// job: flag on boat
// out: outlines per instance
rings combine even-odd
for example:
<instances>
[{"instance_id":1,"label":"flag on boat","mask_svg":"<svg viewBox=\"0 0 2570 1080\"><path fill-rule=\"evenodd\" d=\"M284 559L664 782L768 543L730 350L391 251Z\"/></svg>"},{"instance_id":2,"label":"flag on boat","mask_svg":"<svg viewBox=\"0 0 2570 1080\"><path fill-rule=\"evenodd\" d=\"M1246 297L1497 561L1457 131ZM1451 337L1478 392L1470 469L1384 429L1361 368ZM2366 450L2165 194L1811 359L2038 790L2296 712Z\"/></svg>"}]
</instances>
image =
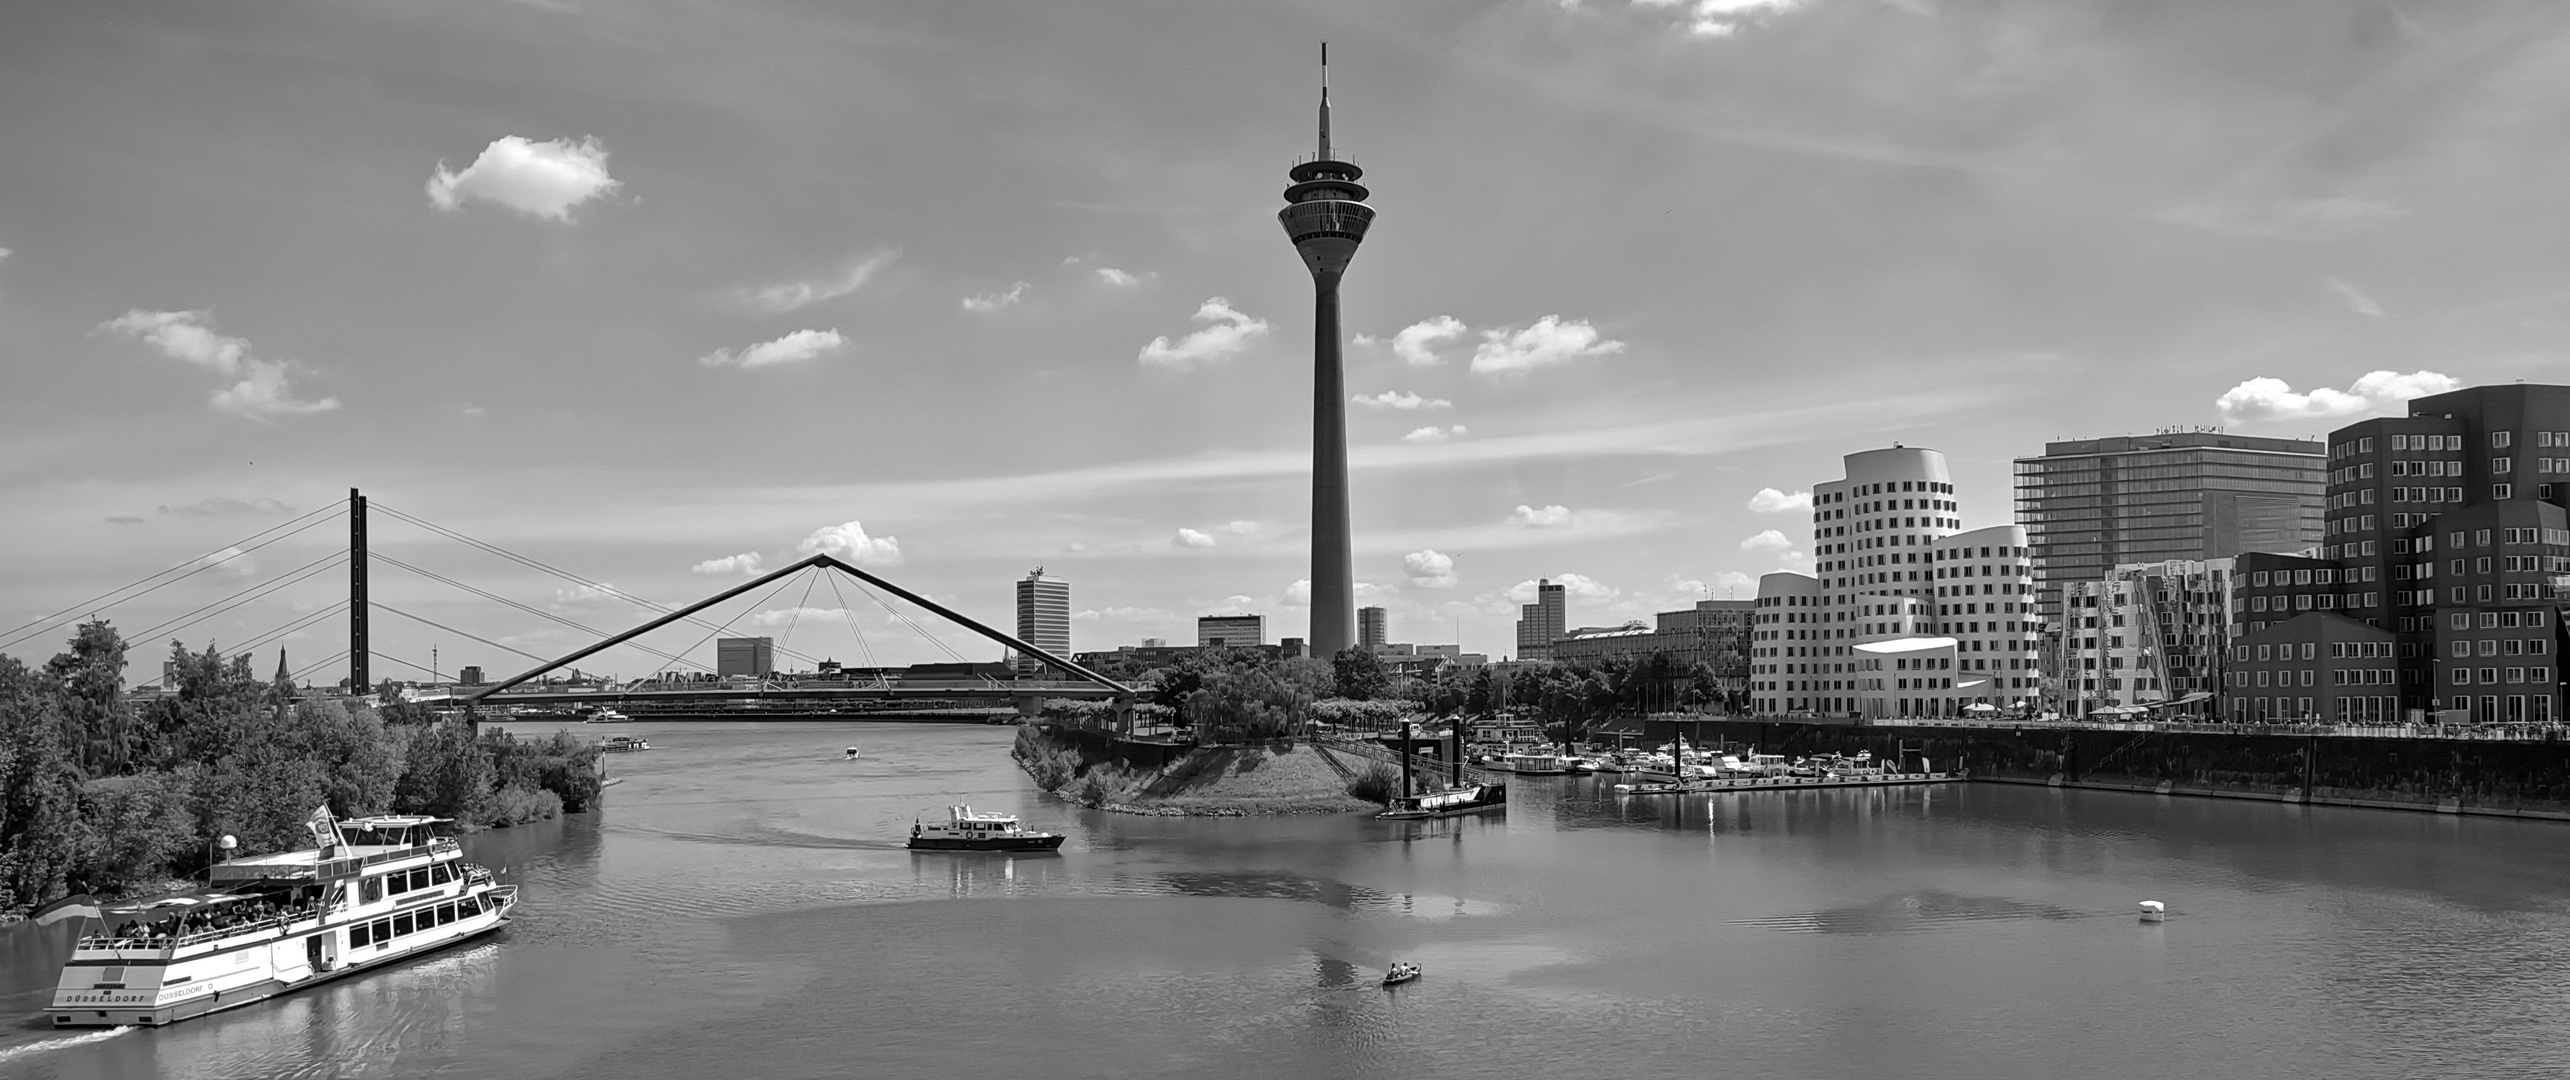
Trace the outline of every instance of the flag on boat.
<instances>
[{"instance_id":1,"label":"flag on boat","mask_svg":"<svg viewBox=\"0 0 2570 1080\"><path fill-rule=\"evenodd\" d=\"M85 894L73 894L41 907L31 914L32 920L39 925L50 925L57 922L75 918L100 918L102 913L100 906L92 896Z\"/></svg>"},{"instance_id":2,"label":"flag on boat","mask_svg":"<svg viewBox=\"0 0 2570 1080\"><path fill-rule=\"evenodd\" d=\"M334 850L344 842L326 803L318 807L307 820L307 828L313 835L317 845L326 850Z\"/></svg>"}]
</instances>

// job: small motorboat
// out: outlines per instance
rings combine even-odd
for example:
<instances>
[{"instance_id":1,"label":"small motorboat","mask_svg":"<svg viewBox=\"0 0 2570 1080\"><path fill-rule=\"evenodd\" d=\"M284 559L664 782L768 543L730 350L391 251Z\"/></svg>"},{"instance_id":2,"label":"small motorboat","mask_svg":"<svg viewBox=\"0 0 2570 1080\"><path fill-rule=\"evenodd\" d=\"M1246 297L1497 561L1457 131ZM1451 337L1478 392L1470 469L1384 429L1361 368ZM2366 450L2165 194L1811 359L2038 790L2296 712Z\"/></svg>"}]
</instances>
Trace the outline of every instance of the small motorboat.
<instances>
[{"instance_id":1,"label":"small motorboat","mask_svg":"<svg viewBox=\"0 0 2570 1080\"><path fill-rule=\"evenodd\" d=\"M915 823L906 847L916 850L1010 851L1055 851L1063 844L1063 834L1024 830L1015 814L978 813L968 806L951 806L949 822L940 824Z\"/></svg>"},{"instance_id":2,"label":"small motorboat","mask_svg":"<svg viewBox=\"0 0 2570 1080\"><path fill-rule=\"evenodd\" d=\"M853 746L845 747L843 760L854 760L860 758L860 748Z\"/></svg>"},{"instance_id":3,"label":"small motorboat","mask_svg":"<svg viewBox=\"0 0 2570 1080\"><path fill-rule=\"evenodd\" d=\"M652 749L647 740L636 736L617 735L607 738L597 746L603 752L637 752Z\"/></svg>"},{"instance_id":4,"label":"small motorboat","mask_svg":"<svg viewBox=\"0 0 2570 1080\"><path fill-rule=\"evenodd\" d=\"M2164 922L2166 915L2166 907L2163 902L2155 900L2144 900L2139 903L2139 918L2141 922L2150 923Z\"/></svg>"},{"instance_id":5,"label":"small motorboat","mask_svg":"<svg viewBox=\"0 0 2570 1080\"><path fill-rule=\"evenodd\" d=\"M1417 980L1423 974L1419 964L1408 962L1396 962L1387 971L1382 980L1382 986L1391 987Z\"/></svg>"}]
</instances>

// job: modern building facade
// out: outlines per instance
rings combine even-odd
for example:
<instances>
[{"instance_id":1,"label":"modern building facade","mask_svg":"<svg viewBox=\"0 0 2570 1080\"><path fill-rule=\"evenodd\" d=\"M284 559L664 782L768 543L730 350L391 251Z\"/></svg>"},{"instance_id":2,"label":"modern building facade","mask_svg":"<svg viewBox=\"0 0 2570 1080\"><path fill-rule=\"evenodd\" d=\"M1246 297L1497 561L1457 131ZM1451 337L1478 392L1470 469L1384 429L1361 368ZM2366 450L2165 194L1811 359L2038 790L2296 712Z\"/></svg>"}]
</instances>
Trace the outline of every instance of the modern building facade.
<instances>
[{"instance_id":1,"label":"modern building facade","mask_svg":"<svg viewBox=\"0 0 2570 1080\"><path fill-rule=\"evenodd\" d=\"M773 637L721 638L717 640L717 675L722 678L743 677L758 678L767 676L774 671L774 652Z\"/></svg>"},{"instance_id":2,"label":"modern building facade","mask_svg":"<svg viewBox=\"0 0 2570 1080\"><path fill-rule=\"evenodd\" d=\"M1058 657L1070 657L1072 648L1070 584L1065 580L1049 576L1039 566L1016 583L1017 637L1028 644L1047 651ZM1033 676L1042 674L1047 666L1033 656L1018 656L1014 665L1021 675Z\"/></svg>"},{"instance_id":3,"label":"modern building facade","mask_svg":"<svg viewBox=\"0 0 2570 1080\"><path fill-rule=\"evenodd\" d=\"M1386 609L1378 605L1358 608L1358 646L1368 651L1378 651L1388 644L1387 626L1388 622Z\"/></svg>"},{"instance_id":4,"label":"modern building facade","mask_svg":"<svg viewBox=\"0 0 2570 1080\"><path fill-rule=\"evenodd\" d=\"M1346 394L1344 386L1338 292L1341 279L1376 214L1364 201L1371 193L1359 182L1363 170L1336 157L1332 146L1326 51L1323 47L1317 154L1291 167L1279 220L1312 276L1315 294L1312 546L1310 647L1316 656L1333 656L1354 643L1354 591L1345 425Z\"/></svg>"},{"instance_id":5,"label":"modern building facade","mask_svg":"<svg viewBox=\"0 0 2570 1080\"><path fill-rule=\"evenodd\" d=\"M2048 697L2064 716L2075 717L2171 706L2183 716L2215 716L2230 644L2238 631L2233 610L2234 559L2165 561L2116 567L2100 580L2062 583L2062 612L2045 658ZM2259 555L2251 559L2288 558Z\"/></svg>"},{"instance_id":6,"label":"modern building facade","mask_svg":"<svg viewBox=\"0 0 2570 1080\"><path fill-rule=\"evenodd\" d=\"M1197 622L1198 647L1255 648L1265 645L1265 621L1263 615L1218 615L1200 616Z\"/></svg>"},{"instance_id":7,"label":"modern building facade","mask_svg":"<svg viewBox=\"0 0 2570 1080\"><path fill-rule=\"evenodd\" d=\"M1552 643L1566 632L1566 591L1564 586L1551 583L1548 579L1539 579L1536 602L1521 605L1521 617L1516 626L1516 660L1547 660L1552 658Z\"/></svg>"},{"instance_id":8,"label":"modern building facade","mask_svg":"<svg viewBox=\"0 0 2570 1080\"><path fill-rule=\"evenodd\" d=\"M2225 699L2228 718L2240 723L2329 723L2377 725L2399 723L2395 634L2331 611L2313 611L2246 634L2231 646Z\"/></svg>"},{"instance_id":9,"label":"modern building facade","mask_svg":"<svg viewBox=\"0 0 2570 1080\"><path fill-rule=\"evenodd\" d=\"M2102 580L2115 566L2228 558L2247 552L2301 553L2322 543L2327 461L2322 443L2196 431L2046 443L2043 455L2015 460L2016 521L2025 527L2034 557L2039 613L2057 613L2063 583Z\"/></svg>"}]
</instances>

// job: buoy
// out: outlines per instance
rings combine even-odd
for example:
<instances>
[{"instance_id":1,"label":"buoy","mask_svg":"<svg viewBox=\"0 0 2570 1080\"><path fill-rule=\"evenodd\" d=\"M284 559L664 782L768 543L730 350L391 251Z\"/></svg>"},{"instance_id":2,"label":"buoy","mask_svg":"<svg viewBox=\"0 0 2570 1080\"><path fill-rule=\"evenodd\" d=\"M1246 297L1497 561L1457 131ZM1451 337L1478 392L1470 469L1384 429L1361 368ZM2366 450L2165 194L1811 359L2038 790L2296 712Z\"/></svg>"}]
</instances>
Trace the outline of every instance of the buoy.
<instances>
[{"instance_id":1,"label":"buoy","mask_svg":"<svg viewBox=\"0 0 2570 1080\"><path fill-rule=\"evenodd\" d=\"M2166 908L2162 902L2154 900L2144 900L2139 903L2140 920L2144 922L2157 923L2165 920Z\"/></svg>"}]
</instances>

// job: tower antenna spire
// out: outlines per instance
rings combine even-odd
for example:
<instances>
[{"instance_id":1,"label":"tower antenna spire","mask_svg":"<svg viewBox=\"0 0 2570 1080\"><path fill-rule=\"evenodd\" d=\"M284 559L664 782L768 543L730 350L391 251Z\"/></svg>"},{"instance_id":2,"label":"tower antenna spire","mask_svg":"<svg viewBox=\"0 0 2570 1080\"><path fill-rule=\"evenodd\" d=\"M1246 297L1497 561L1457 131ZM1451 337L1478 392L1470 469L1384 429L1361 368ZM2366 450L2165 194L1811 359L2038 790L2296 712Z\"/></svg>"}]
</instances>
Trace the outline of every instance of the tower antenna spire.
<instances>
[{"instance_id":1,"label":"tower antenna spire","mask_svg":"<svg viewBox=\"0 0 2570 1080\"><path fill-rule=\"evenodd\" d=\"M1328 72L1327 44L1324 40L1321 44L1321 97L1318 115L1318 160L1333 160L1330 145L1330 110Z\"/></svg>"}]
</instances>

